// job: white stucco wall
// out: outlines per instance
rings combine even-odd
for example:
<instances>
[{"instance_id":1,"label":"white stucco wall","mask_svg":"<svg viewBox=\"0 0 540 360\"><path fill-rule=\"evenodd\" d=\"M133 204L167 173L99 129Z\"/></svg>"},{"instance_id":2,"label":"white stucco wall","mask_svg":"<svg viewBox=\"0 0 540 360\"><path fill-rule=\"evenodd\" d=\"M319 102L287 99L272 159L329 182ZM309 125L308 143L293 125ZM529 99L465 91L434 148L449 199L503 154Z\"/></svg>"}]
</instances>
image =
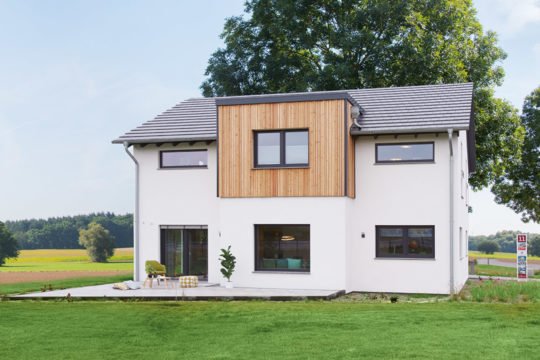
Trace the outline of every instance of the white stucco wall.
<instances>
[{"instance_id":1,"label":"white stucco wall","mask_svg":"<svg viewBox=\"0 0 540 360\"><path fill-rule=\"evenodd\" d=\"M208 272L210 281L219 281L218 276L219 270L217 261L209 261L219 256L217 219L218 211L218 199L216 195L216 147L215 142L208 146L203 143L198 143L192 146L182 144L175 147L164 145L158 148L153 145L149 145L143 148L135 147L134 154L140 165L140 245L139 250L140 258L139 275L142 280L145 276L144 264L146 260L160 260L160 225L208 225L208 247L209 251ZM208 169L159 169L159 150L198 149L208 149Z\"/></svg>"},{"instance_id":2,"label":"white stucco wall","mask_svg":"<svg viewBox=\"0 0 540 360\"><path fill-rule=\"evenodd\" d=\"M346 199L342 197L308 198L273 198L221 199L219 216L221 236L220 243L223 248L231 244L231 249L237 258L237 270L233 276L234 285L251 287L306 289L345 289L346 275L345 255L346 251ZM255 272L255 239L254 224L310 224L310 263L311 271L307 273L291 273Z\"/></svg>"},{"instance_id":3,"label":"white stucco wall","mask_svg":"<svg viewBox=\"0 0 540 360\"><path fill-rule=\"evenodd\" d=\"M237 260L237 269L232 279L236 286L252 287L312 289L343 289L350 291L420 293L448 293L450 288L449 223L449 148L446 134L437 136L431 135L403 136L358 137L356 141L356 198L334 197L221 199L217 195L216 144L173 145L136 147L134 153L140 164L140 278L144 278L144 264L146 260L160 260L160 225L208 225L208 281L218 283L223 280L219 270L219 249L230 245ZM311 273L285 273L255 272L255 224L310 224L311 260ZM435 259L375 259L375 229L375 225L435 225ZM467 279L467 256L459 241L459 227L464 238L468 230L467 193L465 185L461 198L461 168L463 163L465 184L467 179L466 136L464 131L453 138L455 153L454 173L455 177L454 196L454 249L455 287L460 288ZM375 142L435 141L435 162L428 164L401 164L375 165ZM207 169L159 169L159 150L206 148L209 156Z\"/></svg>"},{"instance_id":4,"label":"white stucco wall","mask_svg":"<svg viewBox=\"0 0 540 360\"><path fill-rule=\"evenodd\" d=\"M372 137L359 137L356 141L356 198L350 205L353 224L350 228L351 240L347 257L348 271L347 291L390 292L417 293L449 293L449 267L449 149L447 136L421 135L416 138L412 136L379 136L376 140ZM390 259L376 258L375 251L375 225L435 225L435 259ZM408 141L435 141L435 162L422 164L375 164L375 143L405 142Z\"/></svg>"}]
</instances>

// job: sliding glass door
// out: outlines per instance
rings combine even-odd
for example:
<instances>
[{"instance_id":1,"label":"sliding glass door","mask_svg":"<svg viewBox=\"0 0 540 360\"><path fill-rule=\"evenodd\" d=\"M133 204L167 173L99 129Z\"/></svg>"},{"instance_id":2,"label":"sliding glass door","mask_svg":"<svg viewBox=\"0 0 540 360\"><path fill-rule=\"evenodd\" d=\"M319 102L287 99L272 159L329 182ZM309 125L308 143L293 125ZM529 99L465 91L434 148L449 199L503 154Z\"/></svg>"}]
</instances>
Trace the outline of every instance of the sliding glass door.
<instances>
[{"instance_id":1,"label":"sliding glass door","mask_svg":"<svg viewBox=\"0 0 540 360\"><path fill-rule=\"evenodd\" d=\"M196 275L203 279L207 278L208 260L208 237L207 229L202 226L169 226L161 228L161 261L166 267L167 276Z\"/></svg>"}]
</instances>

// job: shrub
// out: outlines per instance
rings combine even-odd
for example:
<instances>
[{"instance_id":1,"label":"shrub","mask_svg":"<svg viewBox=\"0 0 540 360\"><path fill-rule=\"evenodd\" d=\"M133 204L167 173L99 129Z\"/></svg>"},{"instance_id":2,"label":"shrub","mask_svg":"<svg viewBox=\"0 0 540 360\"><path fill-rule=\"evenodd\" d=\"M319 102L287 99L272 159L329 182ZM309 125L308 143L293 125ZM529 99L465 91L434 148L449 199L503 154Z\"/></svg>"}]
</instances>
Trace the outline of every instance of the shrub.
<instances>
[{"instance_id":1,"label":"shrub","mask_svg":"<svg viewBox=\"0 0 540 360\"><path fill-rule=\"evenodd\" d=\"M478 246L478 251L482 252L486 254L492 254L498 251L499 251L499 245L498 243L494 241L486 240L487 241L482 241Z\"/></svg>"},{"instance_id":2,"label":"shrub","mask_svg":"<svg viewBox=\"0 0 540 360\"><path fill-rule=\"evenodd\" d=\"M114 237L110 235L109 231L99 224L94 222L88 224L88 228L79 230L79 243L86 248L88 255L93 262L106 262L109 257L113 256L114 252Z\"/></svg>"}]
</instances>

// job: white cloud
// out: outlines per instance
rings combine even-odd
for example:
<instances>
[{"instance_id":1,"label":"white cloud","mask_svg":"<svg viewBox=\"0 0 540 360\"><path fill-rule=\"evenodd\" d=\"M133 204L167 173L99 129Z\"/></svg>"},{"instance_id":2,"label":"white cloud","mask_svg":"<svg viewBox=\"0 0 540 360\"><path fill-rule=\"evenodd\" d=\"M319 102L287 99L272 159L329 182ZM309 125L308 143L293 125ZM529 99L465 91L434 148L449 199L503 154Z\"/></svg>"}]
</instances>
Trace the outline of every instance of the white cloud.
<instances>
[{"instance_id":1,"label":"white cloud","mask_svg":"<svg viewBox=\"0 0 540 360\"><path fill-rule=\"evenodd\" d=\"M533 24L540 23L540 0L476 0L475 3L482 21L486 25L488 29L494 30L503 37L510 37L514 36L521 31L528 25Z\"/></svg>"}]
</instances>

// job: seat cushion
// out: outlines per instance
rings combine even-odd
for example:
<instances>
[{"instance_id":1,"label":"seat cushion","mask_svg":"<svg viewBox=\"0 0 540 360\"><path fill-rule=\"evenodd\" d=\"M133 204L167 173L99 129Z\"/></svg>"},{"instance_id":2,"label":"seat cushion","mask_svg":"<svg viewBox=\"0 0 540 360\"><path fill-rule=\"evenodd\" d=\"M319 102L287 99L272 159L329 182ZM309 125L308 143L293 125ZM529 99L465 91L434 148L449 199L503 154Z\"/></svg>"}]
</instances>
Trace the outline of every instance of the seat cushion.
<instances>
[{"instance_id":1,"label":"seat cushion","mask_svg":"<svg viewBox=\"0 0 540 360\"><path fill-rule=\"evenodd\" d=\"M179 286L182 288L193 288L198 287L198 277L196 276L183 276L179 277Z\"/></svg>"},{"instance_id":2,"label":"seat cushion","mask_svg":"<svg viewBox=\"0 0 540 360\"><path fill-rule=\"evenodd\" d=\"M288 263L288 268L291 269L301 269L301 265L302 261L301 259L295 259L289 258L287 259Z\"/></svg>"}]
</instances>

